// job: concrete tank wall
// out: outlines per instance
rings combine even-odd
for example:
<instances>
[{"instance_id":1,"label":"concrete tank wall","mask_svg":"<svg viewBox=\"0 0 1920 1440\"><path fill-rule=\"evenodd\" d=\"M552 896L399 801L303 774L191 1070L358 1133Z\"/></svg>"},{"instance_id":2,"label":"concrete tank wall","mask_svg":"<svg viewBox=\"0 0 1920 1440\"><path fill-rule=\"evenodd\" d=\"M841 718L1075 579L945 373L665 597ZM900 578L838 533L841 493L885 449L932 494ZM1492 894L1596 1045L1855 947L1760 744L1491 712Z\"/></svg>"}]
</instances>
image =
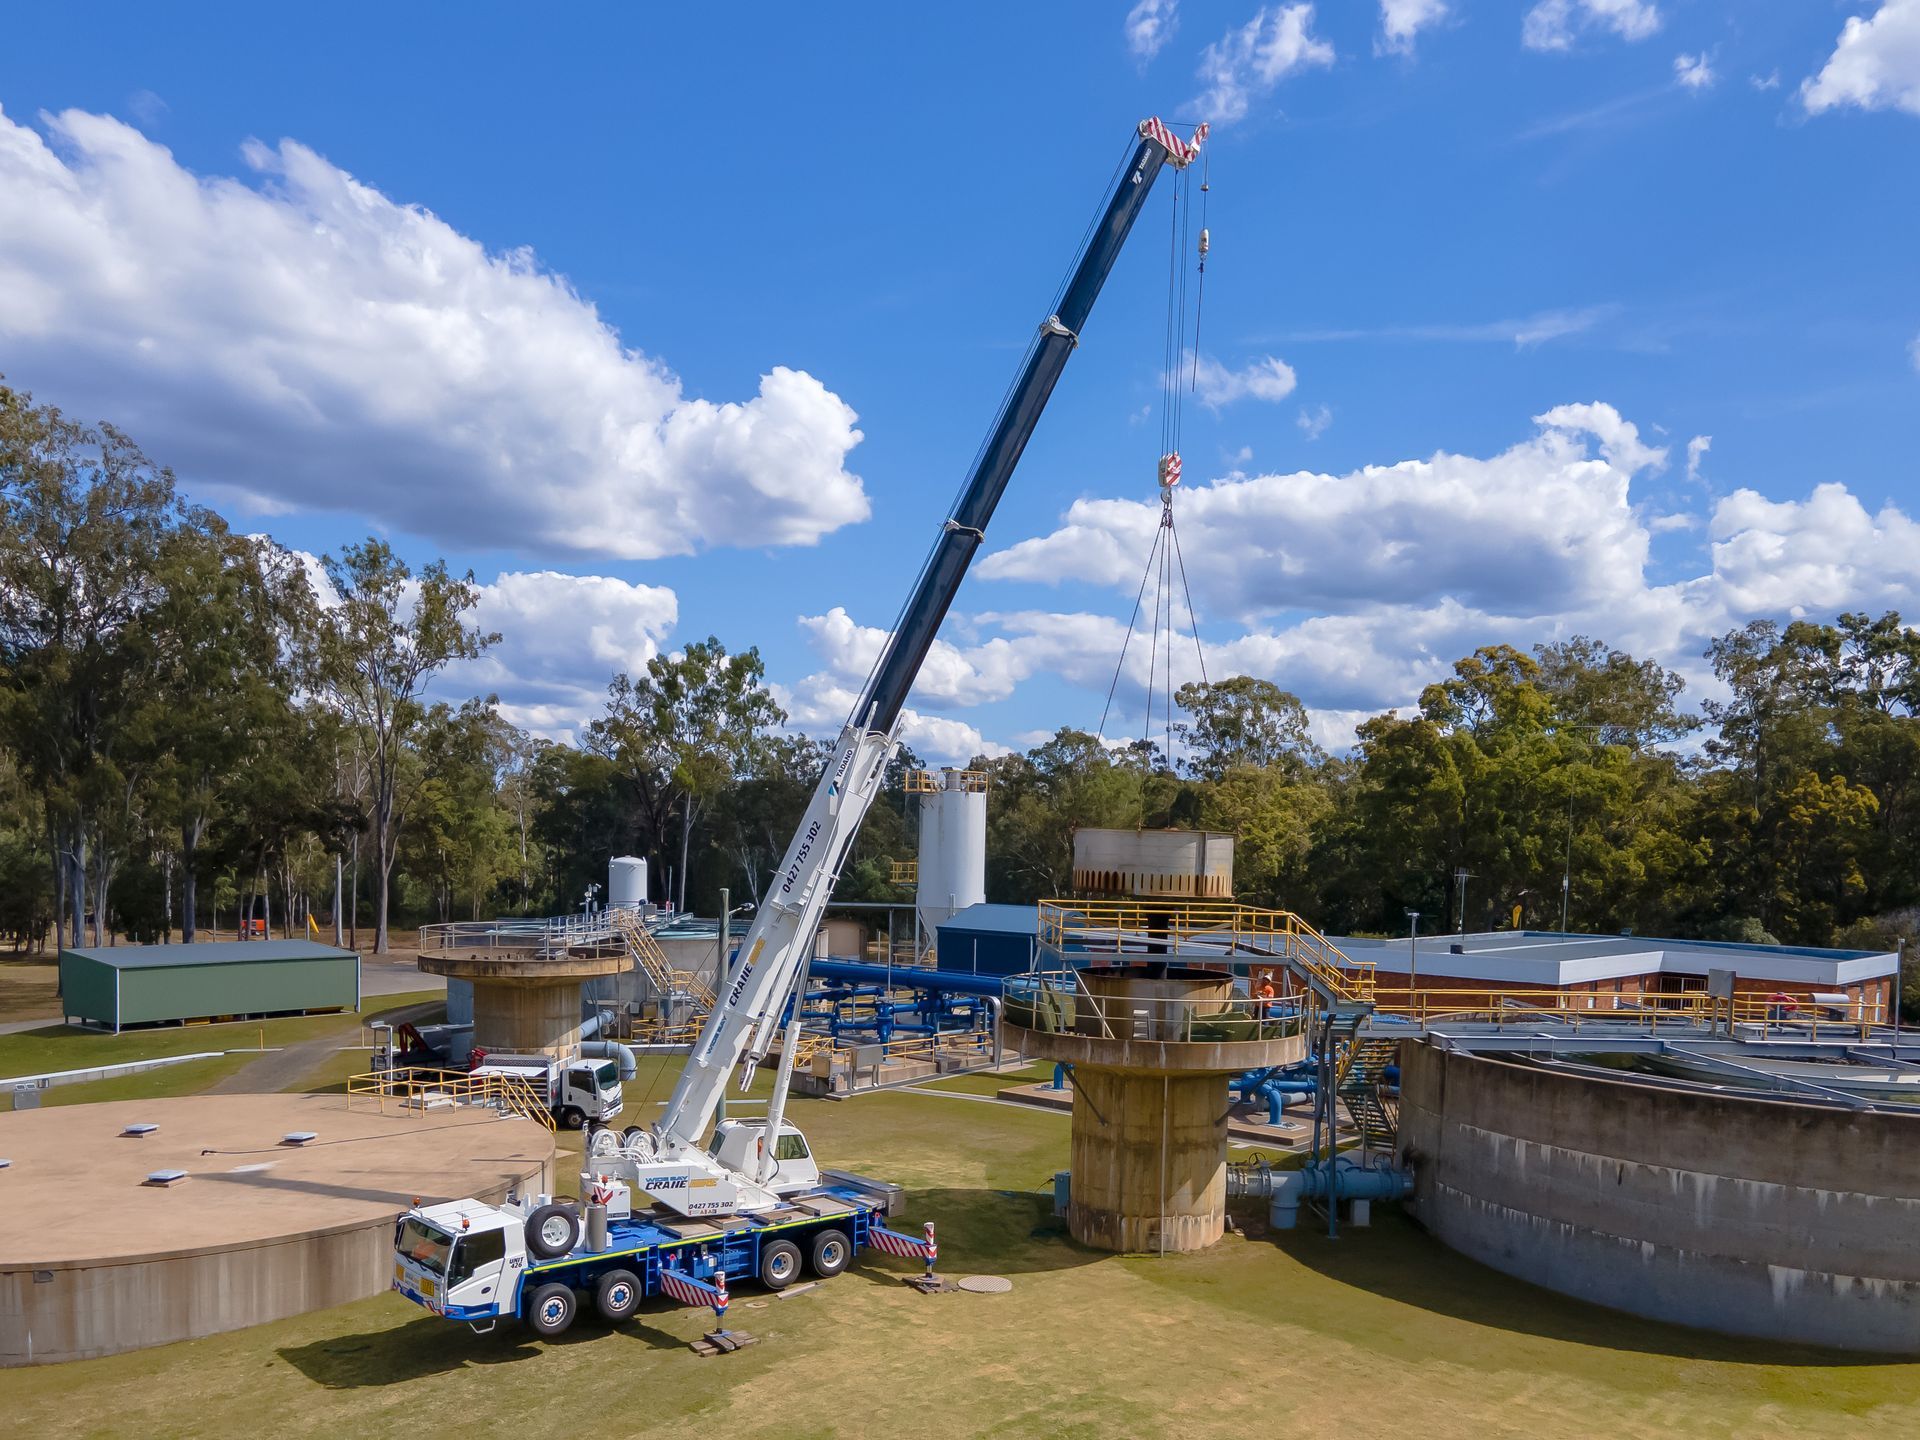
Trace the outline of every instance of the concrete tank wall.
<instances>
[{"instance_id":1,"label":"concrete tank wall","mask_svg":"<svg viewBox=\"0 0 1920 1440\"><path fill-rule=\"evenodd\" d=\"M1400 1154L1416 1171L1413 1213L1442 1242L1496 1269L1578 1298L1661 1320L1768 1339L1903 1354L1920 1350L1920 1117L1832 1110L1569 1075L1411 1043L1403 1046Z\"/></svg>"},{"instance_id":2,"label":"concrete tank wall","mask_svg":"<svg viewBox=\"0 0 1920 1440\"><path fill-rule=\"evenodd\" d=\"M1233 892L1233 836L1224 833L1186 830L1129 830L1083 827L1074 832L1073 884L1076 891L1086 894L1218 900L1230 898Z\"/></svg>"},{"instance_id":3,"label":"concrete tank wall","mask_svg":"<svg viewBox=\"0 0 1920 1440\"><path fill-rule=\"evenodd\" d=\"M1078 1242L1106 1250L1125 1252L1190 1251L1213 1245L1223 1235L1228 1104L1226 1076L1140 1073L1078 1065L1074 1071L1069 1230Z\"/></svg>"}]
</instances>

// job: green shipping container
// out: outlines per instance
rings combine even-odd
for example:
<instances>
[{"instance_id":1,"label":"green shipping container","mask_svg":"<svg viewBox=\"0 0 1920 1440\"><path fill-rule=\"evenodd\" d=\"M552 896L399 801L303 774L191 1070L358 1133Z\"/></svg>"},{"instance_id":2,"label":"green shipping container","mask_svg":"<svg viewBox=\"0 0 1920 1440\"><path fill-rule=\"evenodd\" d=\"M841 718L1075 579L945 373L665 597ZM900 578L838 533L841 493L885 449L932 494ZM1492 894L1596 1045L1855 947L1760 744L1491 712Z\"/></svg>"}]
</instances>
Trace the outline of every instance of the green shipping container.
<instances>
[{"instance_id":1,"label":"green shipping container","mask_svg":"<svg viewBox=\"0 0 1920 1440\"><path fill-rule=\"evenodd\" d=\"M151 946L120 946L62 950L59 961L63 1013L69 1018L116 1029L148 1023L331 1010L358 1010L360 999L359 954L302 940Z\"/></svg>"}]
</instances>

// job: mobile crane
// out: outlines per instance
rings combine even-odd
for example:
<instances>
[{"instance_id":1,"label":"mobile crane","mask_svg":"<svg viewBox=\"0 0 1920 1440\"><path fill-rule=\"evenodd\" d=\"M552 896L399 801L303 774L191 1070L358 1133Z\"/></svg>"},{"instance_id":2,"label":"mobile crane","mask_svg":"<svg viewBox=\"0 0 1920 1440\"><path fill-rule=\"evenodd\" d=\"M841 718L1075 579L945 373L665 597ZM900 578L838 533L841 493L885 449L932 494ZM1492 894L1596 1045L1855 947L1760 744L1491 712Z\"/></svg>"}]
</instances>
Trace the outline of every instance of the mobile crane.
<instances>
[{"instance_id":1,"label":"mobile crane","mask_svg":"<svg viewBox=\"0 0 1920 1440\"><path fill-rule=\"evenodd\" d=\"M557 1334L572 1322L580 1293L591 1291L603 1316L623 1320L645 1295L659 1293L724 1312L726 1275L750 1274L776 1289L798 1277L803 1252L816 1275L838 1274L863 1244L932 1261L932 1228L923 1242L884 1228L899 1189L835 1171L822 1176L800 1131L783 1118L794 1047L787 1043L764 1119L723 1119L702 1144L735 1069L744 1091L769 1053L838 874L895 750L905 701L1111 268L1163 168L1189 166L1207 136L1205 124L1186 142L1157 118L1140 121L1127 159L1050 314L1044 319L894 629L835 745L802 820L741 947L741 957L694 1045L659 1122L591 1141L581 1187L591 1200L587 1241L574 1208L546 1197L495 1207L472 1200L415 1208L397 1226L393 1288L437 1313L487 1329L502 1316L520 1315L541 1334Z\"/></svg>"}]
</instances>

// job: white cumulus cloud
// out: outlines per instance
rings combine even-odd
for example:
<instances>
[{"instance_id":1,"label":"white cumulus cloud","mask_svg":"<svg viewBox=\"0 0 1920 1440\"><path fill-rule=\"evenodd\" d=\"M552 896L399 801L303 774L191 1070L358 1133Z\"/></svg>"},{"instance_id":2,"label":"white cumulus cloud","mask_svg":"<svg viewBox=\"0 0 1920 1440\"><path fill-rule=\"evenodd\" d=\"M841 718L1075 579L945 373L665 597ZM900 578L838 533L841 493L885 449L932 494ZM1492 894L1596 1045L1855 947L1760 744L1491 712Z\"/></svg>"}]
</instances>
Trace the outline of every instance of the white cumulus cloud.
<instances>
[{"instance_id":1,"label":"white cumulus cloud","mask_svg":"<svg viewBox=\"0 0 1920 1440\"><path fill-rule=\"evenodd\" d=\"M1646 39L1658 31L1663 20L1656 5L1649 0L1540 0L1524 15L1522 31L1522 45L1537 51L1568 51L1585 32L1606 31L1630 42Z\"/></svg>"},{"instance_id":2,"label":"white cumulus cloud","mask_svg":"<svg viewBox=\"0 0 1920 1440\"><path fill-rule=\"evenodd\" d=\"M69 111L42 118L44 133L0 115L0 333L10 380L84 415L110 415L199 491L253 497L265 510L339 509L446 544L557 550L641 560L719 545L805 544L868 515L868 496L844 462L861 437L853 410L808 373L772 365L749 398L720 402L689 396L664 362L627 347L590 304L524 249L495 255L428 211L389 198L295 141L245 146L248 179L195 175L133 128L106 116Z\"/></svg>"},{"instance_id":3,"label":"white cumulus cloud","mask_svg":"<svg viewBox=\"0 0 1920 1440\"><path fill-rule=\"evenodd\" d=\"M1445 0L1380 0L1381 36L1375 48L1384 53L1411 54L1418 33L1436 24L1448 15L1449 7Z\"/></svg>"},{"instance_id":4,"label":"white cumulus cloud","mask_svg":"<svg viewBox=\"0 0 1920 1440\"><path fill-rule=\"evenodd\" d=\"M1154 58L1173 37L1178 27L1178 0L1139 0L1128 12L1123 26L1129 50L1143 65Z\"/></svg>"},{"instance_id":5,"label":"white cumulus cloud","mask_svg":"<svg viewBox=\"0 0 1920 1440\"><path fill-rule=\"evenodd\" d=\"M1698 91L1710 88L1715 82L1717 77L1712 67L1710 53L1702 52L1697 54L1683 53L1676 55L1673 66L1677 83L1684 88Z\"/></svg>"},{"instance_id":6,"label":"white cumulus cloud","mask_svg":"<svg viewBox=\"0 0 1920 1440\"><path fill-rule=\"evenodd\" d=\"M1687 444L1686 477L1689 482L1697 482L1700 478L1701 461L1711 449L1712 435L1695 435Z\"/></svg>"},{"instance_id":7,"label":"white cumulus cloud","mask_svg":"<svg viewBox=\"0 0 1920 1440\"><path fill-rule=\"evenodd\" d=\"M1270 356L1251 361L1236 372L1210 356L1202 355L1195 361L1189 356L1189 375L1194 391L1201 403L1215 410L1241 399L1251 399L1272 403L1286 399L1296 388L1297 378L1293 368L1281 360Z\"/></svg>"},{"instance_id":8,"label":"white cumulus cloud","mask_svg":"<svg viewBox=\"0 0 1920 1440\"><path fill-rule=\"evenodd\" d=\"M1197 76L1206 88L1194 105L1197 114L1219 125L1245 118L1255 100L1271 92L1283 79L1307 69L1331 67L1336 57L1332 45L1313 35L1314 5L1307 2L1260 8L1253 19L1208 45L1203 52Z\"/></svg>"},{"instance_id":9,"label":"white cumulus cloud","mask_svg":"<svg viewBox=\"0 0 1920 1440\"><path fill-rule=\"evenodd\" d=\"M1314 407L1302 407L1296 417L1296 424L1309 441L1316 440L1330 427L1333 419L1333 412L1327 404L1322 403Z\"/></svg>"},{"instance_id":10,"label":"white cumulus cloud","mask_svg":"<svg viewBox=\"0 0 1920 1440\"><path fill-rule=\"evenodd\" d=\"M1802 83L1799 97L1809 113L1818 114L1837 107L1853 106L1865 109L1893 108L1920 116L1920 0L1885 0L1871 17L1852 16L1846 20L1834 51L1819 73Z\"/></svg>"}]
</instances>

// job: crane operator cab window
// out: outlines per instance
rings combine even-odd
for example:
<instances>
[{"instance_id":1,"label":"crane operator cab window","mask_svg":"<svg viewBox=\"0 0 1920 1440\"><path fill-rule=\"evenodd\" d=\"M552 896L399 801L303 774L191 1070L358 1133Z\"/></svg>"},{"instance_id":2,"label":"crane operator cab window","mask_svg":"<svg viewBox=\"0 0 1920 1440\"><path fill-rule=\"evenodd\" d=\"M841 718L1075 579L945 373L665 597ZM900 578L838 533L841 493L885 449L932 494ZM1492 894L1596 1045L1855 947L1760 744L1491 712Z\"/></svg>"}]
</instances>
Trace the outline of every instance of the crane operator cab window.
<instances>
[{"instance_id":1,"label":"crane operator cab window","mask_svg":"<svg viewBox=\"0 0 1920 1440\"><path fill-rule=\"evenodd\" d=\"M805 1137L797 1131L784 1129L776 1136L774 1144L774 1160L779 1161L805 1160L811 1156Z\"/></svg>"},{"instance_id":2,"label":"crane operator cab window","mask_svg":"<svg viewBox=\"0 0 1920 1440\"><path fill-rule=\"evenodd\" d=\"M471 1278L499 1265L505 1259L505 1232L499 1228L462 1234L454 1248L452 1261L447 1274L447 1284L449 1291Z\"/></svg>"}]
</instances>

